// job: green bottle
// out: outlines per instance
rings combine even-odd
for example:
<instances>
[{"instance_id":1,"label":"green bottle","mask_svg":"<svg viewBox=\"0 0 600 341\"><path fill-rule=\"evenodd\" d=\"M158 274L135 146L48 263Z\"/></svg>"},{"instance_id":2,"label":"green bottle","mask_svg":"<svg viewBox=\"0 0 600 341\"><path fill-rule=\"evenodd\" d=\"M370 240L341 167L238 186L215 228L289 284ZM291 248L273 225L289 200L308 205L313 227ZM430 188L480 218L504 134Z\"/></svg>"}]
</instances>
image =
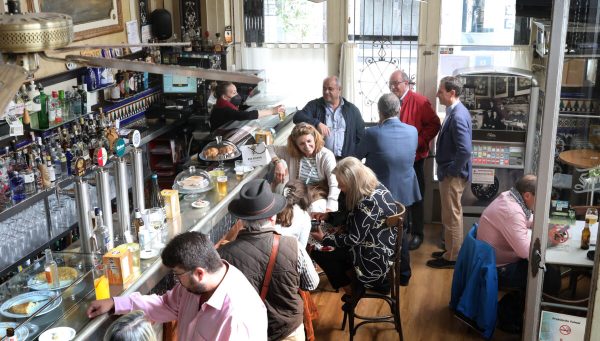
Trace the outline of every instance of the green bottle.
<instances>
[{"instance_id":1,"label":"green bottle","mask_svg":"<svg viewBox=\"0 0 600 341\"><path fill-rule=\"evenodd\" d=\"M39 90L40 94L39 96L39 100L41 107L41 109L38 114L38 128L41 129L48 129L49 127L48 107L47 106L47 95L43 92L43 88L40 86Z\"/></svg>"}]
</instances>

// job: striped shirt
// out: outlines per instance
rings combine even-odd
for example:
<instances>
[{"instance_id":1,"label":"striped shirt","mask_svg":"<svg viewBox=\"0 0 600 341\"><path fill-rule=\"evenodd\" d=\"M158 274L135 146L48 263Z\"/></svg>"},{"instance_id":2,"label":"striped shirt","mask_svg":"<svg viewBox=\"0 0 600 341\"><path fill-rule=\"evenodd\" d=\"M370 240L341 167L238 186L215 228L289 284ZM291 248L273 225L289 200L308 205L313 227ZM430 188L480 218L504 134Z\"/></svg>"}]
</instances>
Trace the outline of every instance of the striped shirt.
<instances>
[{"instance_id":1,"label":"striped shirt","mask_svg":"<svg viewBox=\"0 0 600 341\"><path fill-rule=\"evenodd\" d=\"M320 181L317 169L316 158L314 157L302 157L299 162L300 166L299 167L299 180L306 184L311 185L316 184Z\"/></svg>"}]
</instances>

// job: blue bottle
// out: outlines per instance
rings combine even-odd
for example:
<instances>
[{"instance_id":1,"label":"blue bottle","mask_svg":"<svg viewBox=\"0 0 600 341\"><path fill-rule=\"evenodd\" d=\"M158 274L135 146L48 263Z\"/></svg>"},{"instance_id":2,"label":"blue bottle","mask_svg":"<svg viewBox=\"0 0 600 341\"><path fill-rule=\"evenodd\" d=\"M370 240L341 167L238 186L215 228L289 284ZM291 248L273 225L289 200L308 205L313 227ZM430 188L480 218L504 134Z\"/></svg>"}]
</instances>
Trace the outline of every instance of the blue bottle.
<instances>
[{"instance_id":1,"label":"blue bottle","mask_svg":"<svg viewBox=\"0 0 600 341\"><path fill-rule=\"evenodd\" d=\"M70 177L72 174L72 165L73 155L70 148L67 148L65 155L66 156L67 164L67 173Z\"/></svg>"},{"instance_id":2,"label":"blue bottle","mask_svg":"<svg viewBox=\"0 0 600 341\"><path fill-rule=\"evenodd\" d=\"M14 204L18 203L22 201L26 198L25 189L25 184L24 177L17 172L13 172L13 176L10 180L10 187L12 192L12 196L13 202Z\"/></svg>"}]
</instances>

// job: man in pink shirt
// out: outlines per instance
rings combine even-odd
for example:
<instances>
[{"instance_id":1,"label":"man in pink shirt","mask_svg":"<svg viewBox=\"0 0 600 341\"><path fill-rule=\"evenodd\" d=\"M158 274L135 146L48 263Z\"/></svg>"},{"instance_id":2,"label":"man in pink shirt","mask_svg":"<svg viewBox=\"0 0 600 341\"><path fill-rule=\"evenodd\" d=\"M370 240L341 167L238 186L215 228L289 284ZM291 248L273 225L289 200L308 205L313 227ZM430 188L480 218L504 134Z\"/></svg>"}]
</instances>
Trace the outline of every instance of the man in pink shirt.
<instances>
[{"instance_id":1,"label":"man in pink shirt","mask_svg":"<svg viewBox=\"0 0 600 341\"><path fill-rule=\"evenodd\" d=\"M477 232L477 239L487 242L494 248L496 255L496 263L498 274L498 288L526 289L527 281L528 261L531 239L531 227L533 220L533 211L535 204L535 194L537 182L536 176L532 174L526 174L518 180L513 188L500 194L483 212L479 221L479 226ZM548 265L544 283L544 292L554 293L560 289L560 276L556 268Z\"/></svg>"},{"instance_id":2,"label":"man in pink shirt","mask_svg":"<svg viewBox=\"0 0 600 341\"><path fill-rule=\"evenodd\" d=\"M178 340L267 340L267 315L265 306L254 288L237 268L221 259L207 236L196 232L186 232L177 236L166 246L161 255L163 264L172 270L174 276L179 283L171 290L162 296L134 293L129 296L93 301L87 311L88 318L92 318L108 312L124 314L134 310L143 310L149 319L158 322L178 321Z\"/></svg>"}]
</instances>

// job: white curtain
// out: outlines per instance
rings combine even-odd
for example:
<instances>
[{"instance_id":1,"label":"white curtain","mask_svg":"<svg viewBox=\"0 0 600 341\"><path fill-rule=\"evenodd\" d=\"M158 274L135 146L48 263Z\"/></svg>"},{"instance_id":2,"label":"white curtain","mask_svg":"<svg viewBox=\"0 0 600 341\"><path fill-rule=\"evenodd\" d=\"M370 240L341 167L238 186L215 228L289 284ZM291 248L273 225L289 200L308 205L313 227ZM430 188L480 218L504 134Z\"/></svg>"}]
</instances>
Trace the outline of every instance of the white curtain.
<instances>
[{"instance_id":1,"label":"white curtain","mask_svg":"<svg viewBox=\"0 0 600 341\"><path fill-rule=\"evenodd\" d=\"M310 100L321 96L322 80L326 77L327 67L327 46L323 44L266 44L262 47L251 47L241 46L242 69L264 69L266 74L267 92L270 94L284 96L287 107L294 106L301 108Z\"/></svg>"},{"instance_id":2,"label":"white curtain","mask_svg":"<svg viewBox=\"0 0 600 341\"><path fill-rule=\"evenodd\" d=\"M342 94L344 98L353 103L355 103L355 83L356 85L355 76L355 69L357 57L357 44L350 42L346 42L342 44L340 59L340 73L339 78L342 83Z\"/></svg>"}]
</instances>

